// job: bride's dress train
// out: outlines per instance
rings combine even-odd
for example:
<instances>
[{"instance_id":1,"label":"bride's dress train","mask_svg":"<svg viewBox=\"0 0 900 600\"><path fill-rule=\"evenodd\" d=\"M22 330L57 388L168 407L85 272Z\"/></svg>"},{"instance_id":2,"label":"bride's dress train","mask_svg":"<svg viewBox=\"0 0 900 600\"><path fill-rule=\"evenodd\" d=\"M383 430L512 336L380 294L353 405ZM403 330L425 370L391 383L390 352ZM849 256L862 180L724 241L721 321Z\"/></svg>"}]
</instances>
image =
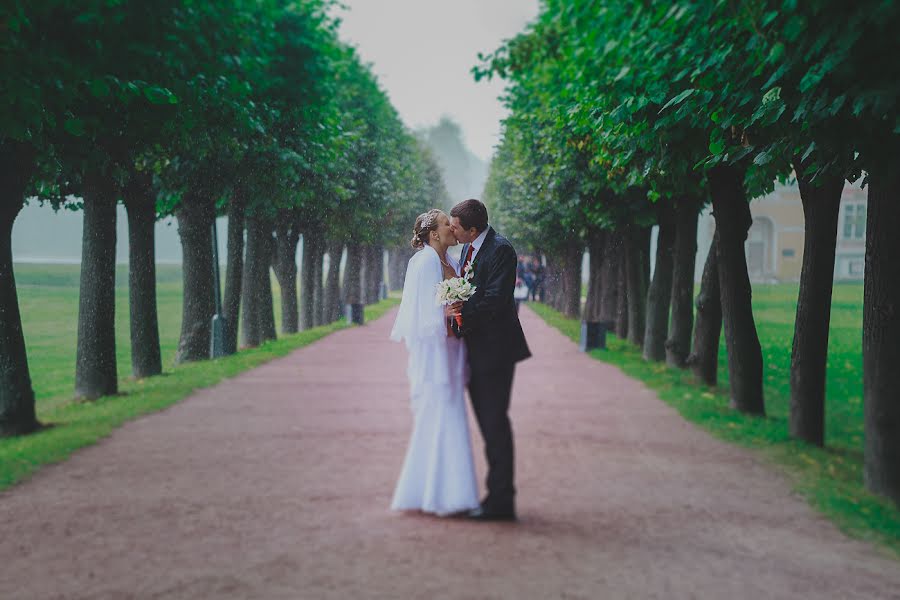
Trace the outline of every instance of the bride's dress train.
<instances>
[{"instance_id":1,"label":"bride's dress train","mask_svg":"<svg viewBox=\"0 0 900 600\"><path fill-rule=\"evenodd\" d=\"M467 375L466 350L463 340L447 335L442 308L435 304L435 285L443 278L438 255L430 246L426 246L410 259L401 306L391 337L396 340L405 339L409 353L408 373L414 425L400 477L397 483L391 506L393 510L419 510L440 515L446 515L478 507L477 486L471 448L465 400L465 386Z\"/></svg>"},{"instance_id":2,"label":"bride's dress train","mask_svg":"<svg viewBox=\"0 0 900 600\"><path fill-rule=\"evenodd\" d=\"M478 507L477 489L464 396L465 345L460 339L446 338L449 363L459 378L447 384L423 384L412 399L414 426L401 474L394 493L392 509L399 510L417 509L441 515L449 514Z\"/></svg>"}]
</instances>

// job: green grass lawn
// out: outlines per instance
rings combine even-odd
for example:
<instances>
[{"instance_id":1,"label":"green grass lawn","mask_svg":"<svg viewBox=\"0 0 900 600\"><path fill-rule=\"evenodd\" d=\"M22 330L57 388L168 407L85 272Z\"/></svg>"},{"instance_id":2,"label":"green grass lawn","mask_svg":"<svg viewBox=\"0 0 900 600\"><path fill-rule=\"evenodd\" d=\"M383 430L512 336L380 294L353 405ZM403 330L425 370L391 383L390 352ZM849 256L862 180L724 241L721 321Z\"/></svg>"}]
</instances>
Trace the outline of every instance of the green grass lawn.
<instances>
[{"instance_id":1,"label":"green grass lawn","mask_svg":"<svg viewBox=\"0 0 900 600\"><path fill-rule=\"evenodd\" d=\"M685 417L721 438L760 450L764 456L784 468L793 480L796 489L815 507L849 533L884 544L900 556L900 509L891 502L868 493L863 486L863 429L861 330L863 288L861 284L839 284L834 287L829 347L826 412L826 448L822 449L792 440L788 437L790 359L798 288L796 284L754 286L753 308L764 359L766 418L746 417L729 408L727 360L723 339L719 356L719 387L711 390L694 383L691 374L644 361L638 349L611 334L608 338L608 350L593 350L591 356L616 365L627 374L643 381ZM549 323L577 342L581 324L543 305L531 304L532 308Z\"/></svg>"},{"instance_id":2,"label":"green grass lawn","mask_svg":"<svg viewBox=\"0 0 900 600\"><path fill-rule=\"evenodd\" d=\"M167 407L189 395L194 390L208 386L317 340L330 333L346 327L343 321L288 336L223 359L173 366L181 325L181 267L162 265L158 267L158 301L160 333L164 372L162 376L138 380L131 378L128 306L127 268L121 266L117 273L116 302L116 334L120 395L89 402L73 402L77 328L79 267L71 265L43 265L17 264L15 270L30 370L36 396L39 421L51 426L35 434L17 438L0 439L0 490L7 488L37 470L41 465L64 460L76 449L97 441L127 420ZM399 301L395 297L366 308L365 320L376 319ZM280 329L280 304L277 285L274 290L276 322Z\"/></svg>"}]
</instances>

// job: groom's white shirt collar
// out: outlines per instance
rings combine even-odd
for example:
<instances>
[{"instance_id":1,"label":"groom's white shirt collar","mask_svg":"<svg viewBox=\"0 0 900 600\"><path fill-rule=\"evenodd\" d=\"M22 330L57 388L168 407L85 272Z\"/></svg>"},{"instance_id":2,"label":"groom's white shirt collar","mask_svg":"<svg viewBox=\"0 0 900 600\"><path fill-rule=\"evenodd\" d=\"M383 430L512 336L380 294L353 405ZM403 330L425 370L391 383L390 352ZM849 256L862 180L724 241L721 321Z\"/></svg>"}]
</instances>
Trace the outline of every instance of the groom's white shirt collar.
<instances>
[{"instance_id":1,"label":"groom's white shirt collar","mask_svg":"<svg viewBox=\"0 0 900 600\"><path fill-rule=\"evenodd\" d=\"M473 248L472 259L473 261L484 241L490 228L490 225L484 230L480 234L471 244Z\"/></svg>"}]
</instances>

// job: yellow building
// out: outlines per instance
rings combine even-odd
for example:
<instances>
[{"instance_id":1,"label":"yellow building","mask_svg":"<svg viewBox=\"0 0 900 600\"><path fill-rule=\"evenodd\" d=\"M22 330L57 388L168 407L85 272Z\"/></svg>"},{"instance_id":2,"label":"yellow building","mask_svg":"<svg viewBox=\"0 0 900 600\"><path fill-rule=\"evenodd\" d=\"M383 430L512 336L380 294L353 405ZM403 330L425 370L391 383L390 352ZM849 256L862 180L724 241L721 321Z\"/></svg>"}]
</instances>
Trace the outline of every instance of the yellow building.
<instances>
[{"instance_id":1,"label":"yellow building","mask_svg":"<svg viewBox=\"0 0 900 600\"><path fill-rule=\"evenodd\" d=\"M804 245L804 216L798 186L776 184L775 191L767 196L752 200L750 205L753 222L745 246L750 281L774 283L800 280ZM866 191L857 184L845 184L842 196L840 211L834 276L836 280L862 280L864 272L866 203ZM698 256L696 277L699 281L715 228L711 214L708 209L701 216L698 244Z\"/></svg>"}]
</instances>

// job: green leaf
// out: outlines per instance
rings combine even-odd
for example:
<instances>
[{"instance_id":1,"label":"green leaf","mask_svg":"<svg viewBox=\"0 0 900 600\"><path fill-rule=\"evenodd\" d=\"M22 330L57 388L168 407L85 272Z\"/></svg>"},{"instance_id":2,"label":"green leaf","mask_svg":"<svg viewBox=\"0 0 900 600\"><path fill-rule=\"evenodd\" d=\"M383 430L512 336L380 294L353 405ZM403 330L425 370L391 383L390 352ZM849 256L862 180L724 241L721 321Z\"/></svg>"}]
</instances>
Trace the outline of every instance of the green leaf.
<instances>
[{"instance_id":1,"label":"green leaf","mask_svg":"<svg viewBox=\"0 0 900 600\"><path fill-rule=\"evenodd\" d=\"M90 81L88 86L91 93L94 97L100 98L108 96L111 90L107 82L103 78L98 78Z\"/></svg>"},{"instance_id":2,"label":"green leaf","mask_svg":"<svg viewBox=\"0 0 900 600\"><path fill-rule=\"evenodd\" d=\"M619 81L627 75L630 71L630 67L626 65L625 67L624 65L614 79L615 82Z\"/></svg>"},{"instance_id":3,"label":"green leaf","mask_svg":"<svg viewBox=\"0 0 900 600\"><path fill-rule=\"evenodd\" d=\"M772 158L769 152L765 151L760 153L754 158L753 163L759 166L763 166L768 163L771 162Z\"/></svg>"},{"instance_id":4,"label":"green leaf","mask_svg":"<svg viewBox=\"0 0 900 600\"><path fill-rule=\"evenodd\" d=\"M844 103L846 99L846 95L840 95L833 101L829 109L829 112L832 116L837 114L840 110Z\"/></svg>"},{"instance_id":5,"label":"green leaf","mask_svg":"<svg viewBox=\"0 0 900 600\"><path fill-rule=\"evenodd\" d=\"M70 118L64 122L64 129L70 134L77 137L82 137L85 133L85 125L82 119Z\"/></svg>"},{"instance_id":6,"label":"green leaf","mask_svg":"<svg viewBox=\"0 0 900 600\"><path fill-rule=\"evenodd\" d=\"M659 113L661 113L668 108L674 105L676 105L682 102L696 91L693 87L683 91L671 99L660 109Z\"/></svg>"},{"instance_id":7,"label":"green leaf","mask_svg":"<svg viewBox=\"0 0 900 600\"><path fill-rule=\"evenodd\" d=\"M801 161L805 161L815 148L815 142L811 142L810 144L804 153L801 158Z\"/></svg>"},{"instance_id":8,"label":"green leaf","mask_svg":"<svg viewBox=\"0 0 900 600\"><path fill-rule=\"evenodd\" d=\"M824 70L818 65L816 65L807 71L807 72L801 80L800 85L800 90L802 93L806 93L817 85L822 79L824 75Z\"/></svg>"},{"instance_id":9,"label":"green leaf","mask_svg":"<svg viewBox=\"0 0 900 600\"><path fill-rule=\"evenodd\" d=\"M709 149L710 153L714 155L718 155L723 153L725 149L725 142L722 140L717 140L709 143Z\"/></svg>"},{"instance_id":10,"label":"green leaf","mask_svg":"<svg viewBox=\"0 0 900 600\"><path fill-rule=\"evenodd\" d=\"M773 46L767 58L767 62L774 63L780 60L784 54L785 50L785 45L779 42Z\"/></svg>"},{"instance_id":11,"label":"green leaf","mask_svg":"<svg viewBox=\"0 0 900 600\"><path fill-rule=\"evenodd\" d=\"M773 87L765 93L762 99L762 104L767 104L773 101L780 99L781 87Z\"/></svg>"},{"instance_id":12,"label":"green leaf","mask_svg":"<svg viewBox=\"0 0 900 600\"><path fill-rule=\"evenodd\" d=\"M784 76L788 69L788 65L783 63L770 77L766 82L760 89L768 89L776 82Z\"/></svg>"},{"instance_id":13,"label":"green leaf","mask_svg":"<svg viewBox=\"0 0 900 600\"><path fill-rule=\"evenodd\" d=\"M153 104L177 104L179 99L170 91L168 89L157 86L150 86L143 89L143 92L146 99Z\"/></svg>"},{"instance_id":14,"label":"green leaf","mask_svg":"<svg viewBox=\"0 0 900 600\"><path fill-rule=\"evenodd\" d=\"M783 32L787 41L792 42L796 41L800 34L806 27L806 23L804 18L798 15L793 15L785 25Z\"/></svg>"}]
</instances>

